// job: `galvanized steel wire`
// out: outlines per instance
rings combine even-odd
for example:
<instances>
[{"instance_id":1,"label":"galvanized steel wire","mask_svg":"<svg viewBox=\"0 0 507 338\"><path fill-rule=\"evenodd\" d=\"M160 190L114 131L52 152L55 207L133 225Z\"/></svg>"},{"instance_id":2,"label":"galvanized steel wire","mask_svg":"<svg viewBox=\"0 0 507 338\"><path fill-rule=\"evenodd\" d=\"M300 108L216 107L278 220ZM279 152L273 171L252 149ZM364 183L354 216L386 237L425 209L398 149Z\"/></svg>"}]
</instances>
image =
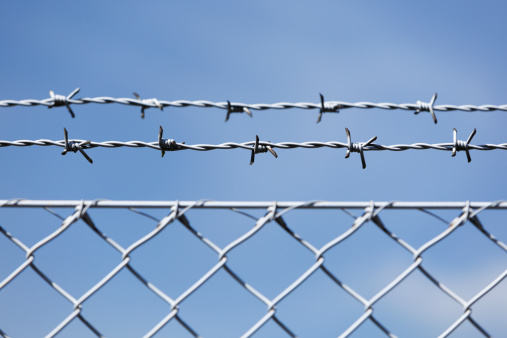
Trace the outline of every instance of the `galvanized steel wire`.
<instances>
[{"instance_id":1,"label":"galvanized steel wire","mask_svg":"<svg viewBox=\"0 0 507 338\"><path fill-rule=\"evenodd\" d=\"M91 103L102 104L108 104L115 103L119 104L153 108L166 107L188 107L217 108L227 110L228 102L213 102L205 100L177 100L171 101L155 99L160 105L147 101L152 99L141 100L134 98L116 98L103 96L103 97L72 99L65 100L70 104L87 104ZM415 103L405 103L401 104L391 103L383 103L361 102L352 103L340 101L327 101L326 106L337 106L341 109L353 108L366 109L374 108L390 110L398 109L416 111L421 108L419 104ZM321 109L321 103L300 102L296 103L285 102L281 102L269 104L263 103L248 104L244 103L230 102L231 105L254 110L263 110L274 109L276 110L298 108L296 109ZM507 111L507 104L499 105L485 104L487 105L436 105L432 108L437 111L464 111L468 112L481 111L485 112L490 111ZM55 105L55 98L48 98L41 100L32 99L16 100L0 100L0 107L26 106L36 106L41 105L51 107Z\"/></svg>"},{"instance_id":2,"label":"galvanized steel wire","mask_svg":"<svg viewBox=\"0 0 507 338\"><path fill-rule=\"evenodd\" d=\"M321 103L299 102L295 103L285 102L271 103L273 104L260 103L250 104L226 101L224 102L213 102L205 100L176 100L172 101L155 99L157 98L142 99L134 92L135 98L117 98L104 96L92 98L87 97L76 99L72 97L79 92L79 87L67 96L57 95L50 91L50 98L39 100L34 99L12 100L0 100L0 107L24 106L25 107L42 105L51 108L61 106L66 106L73 118L74 114L71 109L71 105L77 105L93 103L100 104L119 104L142 107L142 118L146 108L156 108L162 110L166 107L188 107L217 108L229 111L226 118L227 122L230 113L238 113L245 112L251 115L249 110L254 110L259 111L271 109L275 110L290 109L303 109L308 110L319 109L321 112L317 121L320 122L322 113L335 113L343 109L355 108L362 109L369 109L374 108L388 110L401 110L412 111L416 113L424 111L431 112L431 113L436 124L436 118L433 111L459 111L472 112L507 111L507 104L499 105L486 104L484 105L434 105L436 93L430 102L402 103L404 104L388 103L358 102L354 103L339 101L325 101L321 95Z\"/></svg>"},{"instance_id":3,"label":"galvanized steel wire","mask_svg":"<svg viewBox=\"0 0 507 338\"><path fill-rule=\"evenodd\" d=\"M431 149L435 150L452 151L454 143L443 143L431 144L423 143L405 144L387 145L373 144L364 147L364 151L380 151L385 150L394 151L417 150L426 150ZM167 151L192 150L201 151L243 149L251 150L256 141L249 141L241 143L229 142L215 145L211 144L197 144L193 145L180 143L176 143L177 148L171 149L163 148ZM286 149L304 148L309 149L324 148L348 148L348 144L336 141L322 142L311 141L309 142L287 142L273 143L260 141L259 145L269 146L273 148ZM118 148L122 147L137 148L149 148L161 151L158 142L128 141L125 142L119 141L92 142L81 147L84 149L90 149L99 147L108 148ZM26 140L8 141L0 140L0 147L5 147L14 146L18 147L39 146L56 146L65 148L65 140L56 141L44 139L38 140ZM485 151L494 150L507 150L507 143L497 144L469 145L469 149ZM77 143L87 142L86 140L71 140Z\"/></svg>"},{"instance_id":4,"label":"galvanized steel wire","mask_svg":"<svg viewBox=\"0 0 507 338\"><path fill-rule=\"evenodd\" d=\"M452 151L454 157L457 151L466 151L469 163L471 161L469 150L479 150L483 151L496 150L507 150L507 143L497 144L493 144L473 145L469 143L475 133L475 129L467 141L456 140L456 130L454 130L454 143L443 143L431 144L423 143L407 144L383 145L371 143L373 139L365 143L358 142L354 143L351 142L349 133L347 133L349 141L345 143L335 141L325 142L283 142L275 143L259 141L250 141L241 143L229 142L215 145L211 144L197 144L193 145L182 143L178 143L171 139L162 139L160 133L158 142L129 141L125 142L117 141L113 141L95 142L87 140L64 140L56 141L44 139L36 140L28 140L6 141L0 140L0 148L12 146L20 147L35 146L57 146L65 149L63 154L69 151L77 152L78 150L91 162L93 161L85 154L83 150L99 147L108 148L130 147L131 148L150 148L164 152L169 151L192 150L199 151L245 149L252 152L252 163L255 153L264 152L271 148L288 149L302 148L311 149L327 147L328 148L347 148L346 158L352 152L360 153L364 169L366 166L364 159L363 151L386 151L426 150L428 149L444 151ZM277 156L273 150L273 155Z\"/></svg>"},{"instance_id":5,"label":"galvanized steel wire","mask_svg":"<svg viewBox=\"0 0 507 338\"><path fill-rule=\"evenodd\" d=\"M507 210L507 202L329 202L323 201L301 202L257 202L175 201L110 201L106 200L82 201L15 200L0 200L0 208L43 208L63 222L57 225L53 232L30 247L0 225L0 233L26 253L24 261L7 276L1 276L0 292L8 292L4 288L30 267L40 278L70 303L69 313L46 337L54 337L77 318L96 336L102 337L101 330L83 316L83 310L87 307L86 301L92 297L100 298L97 292L114 278L121 271L128 271L139 283L139 287L144 286L167 304L166 313L160 315L159 322L147 332L145 337L151 337L172 321L179 323L191 336L198 337L207 333L198 331L180 315L180 310L185 307L185 301L194 294L196 290L214 277L218 271L224 271L249 294L267 306L265 314L250 327L245 327L243 337L250 337L270 321L276 324L289 336L296 337L297 333L277 316L277 305L283 302L298 287L304 283L318 270L322 271L336 287L344 291L364 307L362 314L341 333L339 337L347 337L368 320L387 336L396 337L394 332L373 315L375 307L389 293L398 287L410 275L417 270L430 281L433 286L463 308L440 336L445 338L465 322L472 324L479 334L489 338L488 330L472 316L472 307L507 277L507 268L482 289L470 298L465 299L438 280L438 276L430 271L423 265L425 253L443 240L459 230L467 221L503 252L507 253L507 245L488 232L479 219L479 214L487 209ZM207 271L176 298L170 297L141 275L142 267L134 269L130 263L135 259L134 251L156 236L177 220L193 236L218 255L216 264ZM73 296L37 267L36 253L42 247L50 244L66 230L74 225L78 220L82 220L90 230L121 255L119 263L92 287L81 295ZM325 266L325 255L368 224L378 228L411 256L411 263L389 283L371 297L367 299ZM284 233L295 240L313 256L314 262L289 285L273 298L268 297L246 281L228 265L229 257L233 255L233 249L248 241L271 222L280 227ZM295 232L284 216L297 209L314 210L335 209L339 210L354 209L363 210L363 214L357 217L348 212L354 219L350 228L319 247L313 245ZM404 210L408 209L433 214L426 209L449 209L459 211L450 223L435 215L438 221L446 224L440 233L418 247L413 247L390 230L381 218L384 210ZM220 246L195 229L187 212L192 209L218 209L235 211L256 221L249 230L224 246ZM156 221L151 231L127 247L123 247L99 229L99 224L93 221L93 210L106 208L126 209ZM160 208L168 210L168 215L159 219L137 209ZM65 218L50 208L73 207L74 211ZM265 210L265 214L259 218L237 209ZM0 328L0 334L7 338L7 333Z\"/></svg>"}]
</instances>

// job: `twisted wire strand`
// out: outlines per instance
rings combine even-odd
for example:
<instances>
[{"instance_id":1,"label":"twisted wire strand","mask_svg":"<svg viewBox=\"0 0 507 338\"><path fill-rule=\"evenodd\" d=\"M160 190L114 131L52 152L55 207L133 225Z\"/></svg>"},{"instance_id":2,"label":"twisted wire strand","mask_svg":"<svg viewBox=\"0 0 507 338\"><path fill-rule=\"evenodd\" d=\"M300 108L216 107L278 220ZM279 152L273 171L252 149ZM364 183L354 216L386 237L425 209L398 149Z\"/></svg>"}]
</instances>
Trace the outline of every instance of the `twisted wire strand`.
<instances>
[{"instance_id":1,"label":"twisted wire strand","mask_svg":"<svg viewBox=\"0 0 507 338\"><path fill-rule=\"evenodd\" d=\"M78 99L59 98L69 104L87 104L91 103L104 104L112 104L112 103L142 107L146 108L175 107L195 107L228 109L228 102L214 102L203 100L197 100L193 101L183 100L170 101L154 99L117 98L109 97L100 97L90 98L86 97ZM354 103L339 101L326 101L324 106L339 109L357 108L364 109L376 108L388 110L394 110L398 109L403 110L418 111L422 107L416 103L405 103L401 104L389 103L358 102ZM322 103L299 102L295 103L285 102L280 102L271 104L261 103L250 104L240 103L230 103L235 107L247 108L253 110L261 110L276 109L274 110L298 108L299 109L322 109ZM434 105L432 110L439 111L464 111L469 112L480 111L484 112L491 111L507 111L507 104L499 105L485 104L487 105ZM18 100L0 100L0 107L26 106L36 106L41 105L49 107L57 106L53 97L41 100L30 99Z\"/></svg>"},{"instance_id":2,"label":"twisted wire strand","mask_svg":"<svg viewBox=\"0 0 507 338\"><path fill-rule=\"evenodd\" d=\"M435 150L452 151L455 143L445 143L429 144L425 143L382 145L373 143L363 147L363 151L381 151L385 150L392 151L419 150L431 149ZM250 141L242 143L229 142L215 145L211 144L198 144L192 145L181 143L177 143L173 149L164 148L165 151L194 150L201 151L238 149L239 148L251 151L256 141ZM348 148L348 144L334 141L326 142L317 142L311 141L302 143L292 142L282 142L278 143L264 142L258 142L262 146L269 146L273 148L287 149L304 148L310 149L327 147L330 148ZM161 149L158 142L129 141L125 142L117 141L106 141L102 142L91 142L81 147L84 149L89 149L98 147L111 148L127 147L134 148L149 148L161 151ZM8 141L0 140L0 147L17 146L17 147L36 146L56 146L65 148L65 140L58 141L43 139L37 140L26 140ZM507 143L498 144L468 145L469 149L486 151L493 150L507 150ZM72 142L79 143L87 141L74 139Z\"/></svg>"}]
</instances>

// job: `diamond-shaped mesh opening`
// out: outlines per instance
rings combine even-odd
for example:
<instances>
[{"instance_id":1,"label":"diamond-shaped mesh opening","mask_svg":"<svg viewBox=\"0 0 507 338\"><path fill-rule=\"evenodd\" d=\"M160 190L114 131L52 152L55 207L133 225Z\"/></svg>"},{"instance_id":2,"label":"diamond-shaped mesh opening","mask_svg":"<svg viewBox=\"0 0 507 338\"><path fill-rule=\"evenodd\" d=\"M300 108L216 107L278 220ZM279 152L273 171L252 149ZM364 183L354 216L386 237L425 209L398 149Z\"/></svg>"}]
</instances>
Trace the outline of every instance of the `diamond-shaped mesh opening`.
<instances>
[{"instance_id":1,"label":"diamond-shaped mesh opening","mask_svg":"<svg viewBox=\"0 0 507 338\"><path fill-rule=\"evenodd\" d=\"M80 220L74 223L61 234L50 242L34 252L36 265L54 281L77 299L95 284L118 264L119 256L118 252L96 235L83 221Z\"/></svg>"},{"instance_id":2,"label":"diamond-shaped mesh opening","mask_svg":"<svg viewBox=\"0 0 507 338\"><path fill-rule=\"evenodd\" d=\"M245 333L255 322L266 314L266 305L259 300L247 291L230 276L227 272L222 269L214 275L191 295L181 303L179 312L182 318L200 335L204 337L238 337Z\"/></svg>"},{"instance_id":3,"label":"diamond-shaped mesh opening","mask_svg":"<svg viewBox=\"0 0 507 338\"><path fill-rule=\"evenodd\" d=\"M66 309L71 308L71 303L53 289L33 271L31 267L28 267L22 272L0 292L0 321L1 329L6 332L9 336L16 337L41 337L47 335L61 320L67 316Z\"/></svg>"},{"instance_id":4,"label":"diamond-shaped mesh opening","mask_svg":"<svg viewBox=\"0 0 507 338\"><path fill-rule=\"evenodd\" d=\"M108 337L125 337L129 336L140 337L146 334L157 323L156 319L163 316L170 309L170 305L150 290L141 282L125 267L124 269L86 301L82 305L83 309L82 313L102 334Z\"/></svg>"},{"instance_id":5,"label":"diamond-shaped mesh opening","mask_svg":"<svg viewBox=\"0 0 507 338\"><path fill-rule=\"evenodd\" d=\"M26 246L30 247L52 233L62 225L62 220L42 208L23 208L22 211L20 209L0 208L0 225L15 237L22 241ZM74 212L73 208L61 208L55 211L64 218L70 215Z\"/></svg>"},{"instance_id":6,"label":"diamond-shaped mesh opening","mask_svg":"<svg viewBox=\"0 0 507 338\"><path fill-rule=\"evenodd\" d=\"M337 236L350 228L354 222L354 218L349 215L345 212L341 210L322 210L300 209L295 209L286 213L282 216L285 222L290 229L318 249ZM357 213L357 209L354 213L360 216L361 212Z\"/></svg>"},{"instance_id":7,"label":"diamond-shaped mesh opening","mask_svg":"<svg viewBox=\"0 0 507 338\"><path fill-rule=\"evenodd\" d=\"M349 285L364 297L369 298L373 296L409 266L412 262L412 255L406 250L400 246L389 237L372 222L369 222L364 225L351 236L331 249L324 255L326 258L326 266L339 278L345 283Z\"/></svg>"},{"instance_id":8,"label":"diamond-shaped mesh opening","mask_svg":"<svg viewBox=\"0 0 507 338\"><path fill-rule=\"evenodd\" d=\"M198 231L222 249L235 240L250 230L254 226L259 218L266 214L266 210L234 209L237 211L229 210L217 210L191 209L186 214L193 228Z\"/></svg>"},{"instance_id":9,"label":"diamond-shaped mesh opening","mask_svg":"<svg viewBox=\"0 0 507 338\"><path fill-rule=\"evenodd\" d=\"M171 213L171 209L134 209L144 214L137 213L127 209L108 209L97 208L93 209L89 209L88 213L98 229L126 249L126 248L149 232L157 225L159 220Z\"/></svg>"},{"instance_id":10,"label":"diamond-shaped mesh opening","mask_svg":"<svg viewBox=\"0 0 507 338\"><path fill-rule=\"evenodd\" d=\"M467 301L505 270L507 266L507 253L501 250L480 232L469 222L467 223L459 227L455 232L423 254L424 260L424 266L436 276L443 283L452 289ZM449 247L454 248L449 251Z\"/></svg>"},{"instance_id":11,"label":"diamond-shaped mesh opening","mask_svg":"<svg viewBox=\"0 0 507 338\"><path fill-rule=\"evenodd\" d=\"M386 228L391 232L395 234L416 249L432 239L444 231L453 218L458 215L457 210L452 211L452 216L450 216L448 211L434 210L409 210L385 209L378 214Z\"/></svg>"},{"instance_id":12,"label":"diamond-shaped mesh opening","mask_svg":"<svg viewBox=\"0 0 507 338\"><path fill-rule=\"evenodd\" d=\"M364 306L345 291L326 274L319 269L302 284L277 305L277 316L297 335L303 337L330 337L337 336L343 332L358 318L364 313Z\"/></svg>"},{"instance_id":13,"label":"diamond-shaped mesh opening","mask_svg":"<svg viewBox=\"0 0 507 338\"><path fill-rule=\"evenodd\" d=\"M229 259L228 266L242 278L270 299L274 298L313 265L315 261L314 255L296 241L283 230L275 221L266 224L259 232L242 244L234 249L227 255Z\"/></svg>"},{"instance_id":14,"label":"diamond-shaped mesh opening","mask_svg":"<svg viewBox=\"0 0 507 338\"><path fill-rule=\"evenodd\" d=\"M218 261L217 254L195 236L178 221L175 221L168 225L152 239L131 253L131 265L144 277L159 287L164 292L168 295L174 298L183 292L191 285L213 267ZM189 218L190 224L194 221ZM150 232L145 230L146 233Z\"/></svg>"},{"instance_id":15,"label":"diamond-shaped mesh opening","mask_svg":"<svg viewBox=\"0 0 507 338\"><path fill-rule=\"evenodd\" d=\"M379 321L395 334L400 337L410 337L414 336L429 337L434 337L439 335L453 323L463 312L463 307L446 294L431 282L418 269L412 273L374 305L374 314Z\"/></svg>"}]
</instances>

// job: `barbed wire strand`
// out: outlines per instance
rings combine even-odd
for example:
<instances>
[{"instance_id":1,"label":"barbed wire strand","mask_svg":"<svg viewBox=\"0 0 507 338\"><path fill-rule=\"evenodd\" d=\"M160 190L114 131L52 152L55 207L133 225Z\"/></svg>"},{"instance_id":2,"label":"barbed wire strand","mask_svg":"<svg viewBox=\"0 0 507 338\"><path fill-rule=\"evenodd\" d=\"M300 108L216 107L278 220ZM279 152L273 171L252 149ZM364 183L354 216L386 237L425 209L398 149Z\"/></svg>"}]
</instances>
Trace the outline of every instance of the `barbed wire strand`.
<instances>
[{"instance_id":1,"label":"barbed wire strand","mask_svg":"<svg viewBox=\"0 0 507 338\"><path fill-rule=\"evenodd\" d=\"M405 144L387 145L373 144L373 143L363 148L364 151L381 151L385 150L394 151L419 150L424 150L431 149L436 150L453 151L453 143L443 143L431 144L423 143ZM202 151L239 149L246 149L251 151L255 141L250 141L241 143L229 142L215 145L211 144L200 144L190 145L177 143L177 147L169 151L191 150ZM273 143L260 141L259 145L269 146L273 148L287 149L304 148L311 149L327 147L330 148L347 148L347 144L335 141L323 142L312 141L306 142L287 142ZM88 145L81 147L84 149L90 149L99 147L110 148L128 147L133 148L149 148L161 151L158 142L128 141L124 142L120 141L105 141L103 142L92 142ZM65 148L65 140L57 141L42 139L37 140L24 140L10 141L0 140L0 147L5 147L14 146L18 147L37 146L57 146ZM507 143L495 144L469 145L469 149L485 151L494 150L507 150ZM74 142L86 142L83 140L74 140ZM163 150L168 151L168 149Z\"/></svg>"},{"instance_id":2,"label":"barbed wire strand","mask_svg":"<svg viewBox=\"0 0 507 338\"><path fill-rule=\"evenodd\" d=\"M156 108L162 110L166 107L186 107L217 108L227 110L226 121L231 113L246 113L252 117L250 110L258 111L271 109L278 110L295 108L308 110L317 109L321 110L316 123L321 121L322 113L337 113L341 110L351 108L366 109L403 110L412 111L416 114L423 112L430 112L436 124L437 120L434 111L457 111L474 112L507 111L507 104L499 105L486 104L482 105L434 105L437 95L435 93L430 102L403 103L399 104L386 102L382 103L364 102L324 101L324 97L320 93L321 103L299 102L294 103L288 102L281 102L269 104L263 103L248 104L228 101L220 102L215 102L204 100L180 100L170 101L153 98L147 99L141 99L138 94L134 93L135 98L118 98L102 96L103 97L72 99L79 91L79 87L67 96L57 95L50 91L50 97L42 100L31 99L15 100L0 100L0 107L27 106L46 106L50 108L62 106L66 106L70 114L75 117L69 105L76 105L93 103L100 104L120 104L141 107L141 117L144 118L145 108Z\"/></svg>"},{"instance_id":3,"label":"barbed wire strand","mask_svg":"<svg viewBox=\"0 0 507 338\"><path fill-rule=\"evenodd\" d=\"M251 165L253 162L254 154L261 152L266 152L269 150L277 157L272 148L287 149L303 148L312 149L327 147L328 148L343 148L347 149L346 159L351 152L355 152L360 153L363 166L363 170L366 166L364 159L363 151L395 151L418 150L429 150L452 151L454 157L457 151L466 151L468 162L472 161L468 150L479 150L483 151L498 150L507 150L507 143L475 145L469 144L471 137L465 142L454 138L454 143L442 143L432 144L422 143L406 144L384 145L371 143L374 138L365 143L352 143L349 138L347 143L334 141L324 142L317 142L313 141L300 143L296 142L285 142L275 143L259 141L257 136L255 141L250 141L241 143L229 142L215 145L211 144L199 144L191 145L183 143L178 143L171 139L162 139L159 133L159 142L129 141L125 142L119 141L114 141L94 142L87 140L63 140L57 141L44 139L34 140L26 140L8 141L0 140L0 148L12 146L20 147L35 146L56 146L64 148L64 155L68 150L75 152L80 151L90 163L94 163L84 152L84 150L100 147L109 148L129 147L132 148L149 148L162 151L162 156L167 151L193 150L198 151L224 150L237 149L245 149L252 152ZM475 129L471 135L475 135Z\"/></svg>"}]
</instances>

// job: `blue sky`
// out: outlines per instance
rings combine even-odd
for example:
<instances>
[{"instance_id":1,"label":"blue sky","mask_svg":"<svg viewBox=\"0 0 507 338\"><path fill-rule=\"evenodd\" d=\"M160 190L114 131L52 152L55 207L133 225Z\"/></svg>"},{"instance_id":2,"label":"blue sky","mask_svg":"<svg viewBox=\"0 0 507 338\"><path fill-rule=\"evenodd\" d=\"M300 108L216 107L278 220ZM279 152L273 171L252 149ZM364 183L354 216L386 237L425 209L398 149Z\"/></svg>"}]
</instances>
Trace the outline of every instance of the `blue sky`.
<instances>
[{"instance_id":1,"label":"blue sky","mask_svg":"<svg viewBox=\"0 0 507 338\"><path fill-rule=\"evenodd\" d=\"M507 6L504 1L430 1L417 3L393 1L319 2L265 1L164 2L144 1L70 3L61 1L17 3L7 2L0 4L0 61L0 99L48 99L50 90L65 95L80 86L78 97L132 97L135 91L143 98L155 97L161 100L201 100L251 103L318 102L320 92L329 100L407 103L426 102L438 91L437 104L506 104L505 91L507 80L504 12ZM62 149L55 147L0 148L0 198L151 200L320 200L489 201L505 199L506 154L500 150L487 152L471 151L472 162L468 164L463 151L453 158L448 151L365 152L367 170L362 170L358 153L345 160L345 149L310 149L278 150L278 160L267 154L258 154L254 165L249 166L250 152L242 150L168 152L163 159L156 150L123 148L115 149L96 148L86 151L95 162L91 165L79 154L60 155ZM265 142L346 141L345 126L351 130L353 141L360 142L376 136L379 145L452 142L452 129L457 128L459 139L465 140L474 128L478 128L473 144L506 143L507 113L437 112L438 124L434 125L430 115L398 111L348 109L336 114L325 114L321 123L316 125L318 110L253 111L254 118L236 113L224 124L225 111L211 108L184 108L148 109L143 121L138 107L90 104L72 106L77 118L72 119L65 108L27 107L0 108L0 140L63 139L63 127L67 128L70 138L104 141L156 141L159 126L164 126L164 137L191 144L253 141L256 134ZM17 236L22 236L10 213L0 210L0 224ZM70 311L64 300L49 311L61 311L62 320ZM27 223L36 222L42 215L26 212ZM9 247L4 255L23 254L16 247ZM45 230L54 229L55 221L49 214ZM281 333L267 325L264 337ZM447 251L462 247L457 240L445 247ZM490 272L489 265L479 261L472 265ZM442 269L441 273L458 278L460 272ZM43 332L20 331L19 336L48 334ZM12 309L30 307L13 301ZM495 335L505 334L507 327L498 327ZM86 285L73 291L78 296L87 289ZM473 239L478 233L470 232L462 241ZM250 255L245 264L254 264L257 258ZM211 328L205 336L219 334ZM502 222L499 213L491 222ZM199 311L211 312L211 304ZM409 290L419 289L416 280ZM128 224L129 231L135 231L135 224ZM54 257L48 252L48 267ZM71 327L62 336L72 336ZM8 321L22 320L19 314ZM6 267L0 279L9 274ZM497 260L506 267L504 257ZM472 329L461 334L475 334Z\"/></svg>"}]
</instances>

